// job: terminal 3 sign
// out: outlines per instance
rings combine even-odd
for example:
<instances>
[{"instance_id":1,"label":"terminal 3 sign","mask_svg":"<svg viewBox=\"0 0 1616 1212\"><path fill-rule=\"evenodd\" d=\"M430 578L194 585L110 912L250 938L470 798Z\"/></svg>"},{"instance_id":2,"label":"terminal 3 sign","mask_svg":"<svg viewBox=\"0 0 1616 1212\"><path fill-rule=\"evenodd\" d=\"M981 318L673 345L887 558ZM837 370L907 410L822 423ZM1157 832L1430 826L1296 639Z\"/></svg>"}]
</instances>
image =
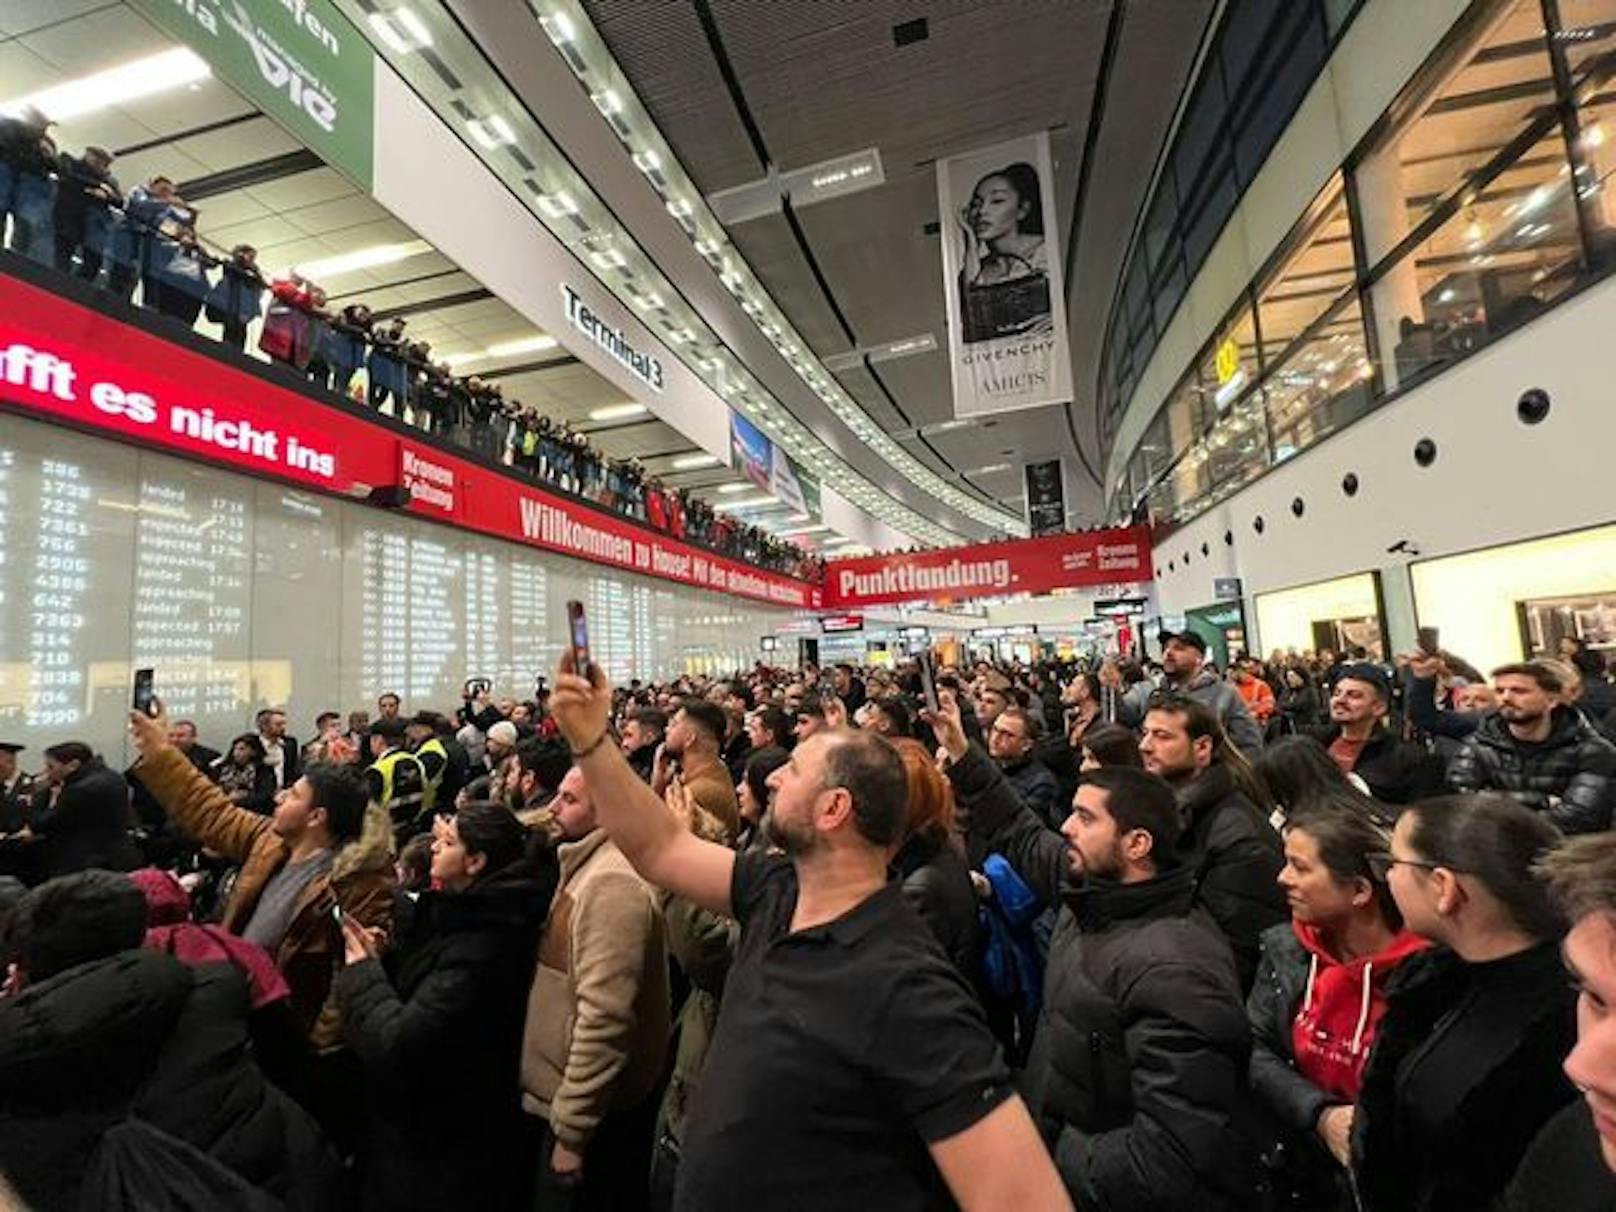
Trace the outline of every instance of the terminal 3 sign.
<instances>
[{"instance_id":1,"label":"terminal 3 sign","mask_svg":"<svg viewBox=\"0 0 1616 1212\"><path fill-rule=\"evenodd\" d=\"M384 423L317 400L15 279L0 276L0 406L246 473L345 496L364 497L375 487L401 486L407 511L423 518L609 566L780 606L813 609L821 605L819 587L791 577L758 569L670 538L612 513L539 489L494 469L405 436Z\"/></svg>"},{"instance_id":2,"label":"terminal 3 sign","mask_svg":"<svg viewBox=\"0 0 1616 1212\"><path fill-rule=\"evenodd\" d=\"M825 580L825 605L830 608L847 608L915 601L953 601L1101 585L1147 583L1153 579L1150 530L1146 527L1131 527L902 554L835 561L828 565Z\"/></svg>"}]
</instances>

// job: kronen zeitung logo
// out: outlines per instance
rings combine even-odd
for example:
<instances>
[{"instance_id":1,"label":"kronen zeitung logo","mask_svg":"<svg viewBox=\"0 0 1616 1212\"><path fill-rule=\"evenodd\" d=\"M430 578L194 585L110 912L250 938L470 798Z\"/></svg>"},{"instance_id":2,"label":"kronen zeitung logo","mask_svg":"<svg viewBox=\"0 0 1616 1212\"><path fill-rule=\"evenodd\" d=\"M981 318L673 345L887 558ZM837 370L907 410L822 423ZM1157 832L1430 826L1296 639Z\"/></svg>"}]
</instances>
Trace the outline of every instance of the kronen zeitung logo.
<instances>
[{"instance_id":1,"label":"kronen zeitung logo","mask_svg":"<svg viewBox=\"0 0 1616 1212\"><path fill-rule=\"evenodd\" d=\"M244 41L263 80L327 133L334 133L340 117L336 100L328 88L321 84L320 76L258 24L239 0L230 0L228 12L215 0L173 0L177 5L213 38L219 39L221 23ZM337 34L310 9L306 0L265 0L280 5L298 30L308 35L310 42L326 50L335 61L343 52Z\"/></svg>"}]
</instances>

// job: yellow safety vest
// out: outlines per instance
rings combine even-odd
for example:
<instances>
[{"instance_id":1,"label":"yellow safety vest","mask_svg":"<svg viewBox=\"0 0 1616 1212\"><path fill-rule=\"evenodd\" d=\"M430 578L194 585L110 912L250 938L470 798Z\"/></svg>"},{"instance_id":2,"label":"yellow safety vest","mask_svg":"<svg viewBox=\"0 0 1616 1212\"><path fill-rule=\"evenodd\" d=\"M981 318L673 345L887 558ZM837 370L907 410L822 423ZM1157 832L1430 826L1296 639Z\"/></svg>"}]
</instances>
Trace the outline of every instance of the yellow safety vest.
<instances>
[{"instance_id":1,"label":"yellow safety vest","mask_svg":"<svg viewBox=\"0 0 1616 1212\"><path fill-rule=\"evenodd\" d=\"M371 768L378 773L382 781L382 792L379 802L386 808L395 826L413 821L422 810L425 790L422 767L413 754L402 748L388 752L376 759Z\"/></svg>"},{"instance_id":2,"label":"yellow safety vest","mask_svg":"<svg viewBox=\"0 0 1616 1212\"><path fill-rule=\"evenodd\" d=\"M414 752L418 759L423 754L432 753L442 760L435 776L428 774L426 764L422 762L421 767L424 784L421 805L424 812L430 815L435 809L438 793L448 766L449 758L445 747L439 737L433 736L421 744Z\"/></svg>"}]
</instances>

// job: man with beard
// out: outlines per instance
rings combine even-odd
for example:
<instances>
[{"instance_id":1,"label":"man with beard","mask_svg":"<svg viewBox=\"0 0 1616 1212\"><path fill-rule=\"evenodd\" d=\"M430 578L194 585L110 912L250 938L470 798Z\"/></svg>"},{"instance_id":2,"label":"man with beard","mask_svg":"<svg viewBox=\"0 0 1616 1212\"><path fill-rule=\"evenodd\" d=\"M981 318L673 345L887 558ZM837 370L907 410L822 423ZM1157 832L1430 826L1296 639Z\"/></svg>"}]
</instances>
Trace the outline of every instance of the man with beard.
<instances>
[{"instance_id":1,"label":"man with beard","mask_svg":"<svg viewBox=\"0 0 1616 1212\"><path fill-rule=\"evenodd\" d=\"M1156 776L1125 766L1090 771L1056 834L1023 802L996 764L965 738L954 697L945 693L940 711L931 718L961 802L970 804L969 847L1001 853L1046 904L1061 907L1050 943L1039 1022L1020 1087L1053 1152L1061 1176L1079 1208L1154 1208L1164 1212L1229 1212L1250 1207L1256 1197L1254 1174L1238 1143L1249 1034L1231 953L1213 920L1196 903L1196 871L1177 851L1181 822L1172 788Z\"/></svg>"},{"instance_id":2,"label":"man with beard","mask_svg":"<svg viewBox=\"0 0 1616 1212\"><path fill-rule=\"evenodd\" d=\"M652 777L655 758L667 730L668 720L665 713L653 707L640 707L629 714L622 727L621 747L630 764L643 780L649 783Z\"/></svg>"},{"instance_id":3,"label":"man with beard","mask_svg":"<svg viewBox=\"0 0 1616 1212\"><path fill-rule=\"evenodd\" d=\"M1565 688L1563 682L1546 663L1534 661L1502 666L1491 673L1500 707L1486 716L1449 765L1448 784L1456 791L1496 790L1537 811L1544 812L1565 833L1589 833L1611 829L1616 790L1616 746L1599 734L1578 711L1558 701Z\"/></svg>"},{"instance_id":4,"label":"man with beard","mask_svg":"<svg viewBox=\"0 0 1616 1212\"><path fill-rule=\"evenodd\" d=\"M1139 749L1145 770L1167 781L1177 796L1184 829L1177 846L1183 860L1196 871L1197 899L1219 923L1233 951L1243 990L1248 990L1256 970L1261 932L1289 917L1285 893L1276 881L1284 863L1283 844L1268 820L1270 805L1249 764L1233 746L1209 708L1183 695L1161 698L1146 717Z\"/></svg>"},{"instance_id":5,"label":"man with beard","mask_svg":"<svg viewBox=\"0 0 1616 1212\"><path fill-rule=\"evenodd\" d=\"M687 698L670 723L653 773L652 788L658 795L665 795L670 778L676 768L689 799L719 827L723 837L733 839L740 830L739 807L732 780L720 756L726 720L722 709L702 699Z\"/></svg>"},{"instance_id":6,"label":"man with beard","mask_svg":"<svg viewBox=\"0 0 1616 1212\"><path fill-rule=\"evenodd\" d=\"M1206 707L1220 724L1231 742L1248 757L1260 752L1263 744L1261 731L1235 688L1205 667L1206 641L1197 633L1188 630L1166 637L1161 658L1164 680L1161 690L1183 695ZM1148 681L1142 681L1124 695L1119 705L1119 720L1130 727L1139 727L1158 692Z\"/></svg>"},{"instance_id":7,"label":"man with beard","mask_svg":"<svg viewBox=\"0 0 1616 1212\"><path fill-rule=\"evenodd\" d=\"M903 1208L942 1205L950 1196L964 1208L1065 1209L1071 1206L967 985L888 877L887 862L907 814L907 790L902 760L886 741L872 734L832 728L804 740L770 779L774 825L784 854L736 852L697 837L679 821L688 805L681 780L670 779L668 805L640 782L608 735L611 689L597 666L581 677L566 654L558 675L551 708L583 774L599 822L644 879L715 913L736 917L742 927L716 1033L683 1142L676 1206L727 1212L782 1205L809 1212L845 1209L850 1198L869 1207Z\"/></svg>"}]
</instances>

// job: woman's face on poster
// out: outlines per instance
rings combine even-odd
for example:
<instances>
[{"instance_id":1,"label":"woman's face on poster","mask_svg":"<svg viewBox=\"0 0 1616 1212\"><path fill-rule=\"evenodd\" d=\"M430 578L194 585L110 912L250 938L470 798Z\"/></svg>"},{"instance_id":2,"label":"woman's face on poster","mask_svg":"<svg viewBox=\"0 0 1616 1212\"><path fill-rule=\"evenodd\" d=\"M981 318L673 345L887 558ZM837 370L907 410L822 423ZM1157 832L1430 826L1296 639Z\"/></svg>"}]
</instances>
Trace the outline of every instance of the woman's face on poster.
<instances>
[{"instance_id":1,"label":"woman's face on poster","mask_svg":"<svg viewBox=\"0 0 1616 1212\"><path fill-rule=\"evenodd\" d=\"M1009 180L1003 176L995 175L983 179L974 191L969 208L969 221L975 237L985 242L1014 234L1029 210L1029 206Z\"/></svg>"}]
</instances>

